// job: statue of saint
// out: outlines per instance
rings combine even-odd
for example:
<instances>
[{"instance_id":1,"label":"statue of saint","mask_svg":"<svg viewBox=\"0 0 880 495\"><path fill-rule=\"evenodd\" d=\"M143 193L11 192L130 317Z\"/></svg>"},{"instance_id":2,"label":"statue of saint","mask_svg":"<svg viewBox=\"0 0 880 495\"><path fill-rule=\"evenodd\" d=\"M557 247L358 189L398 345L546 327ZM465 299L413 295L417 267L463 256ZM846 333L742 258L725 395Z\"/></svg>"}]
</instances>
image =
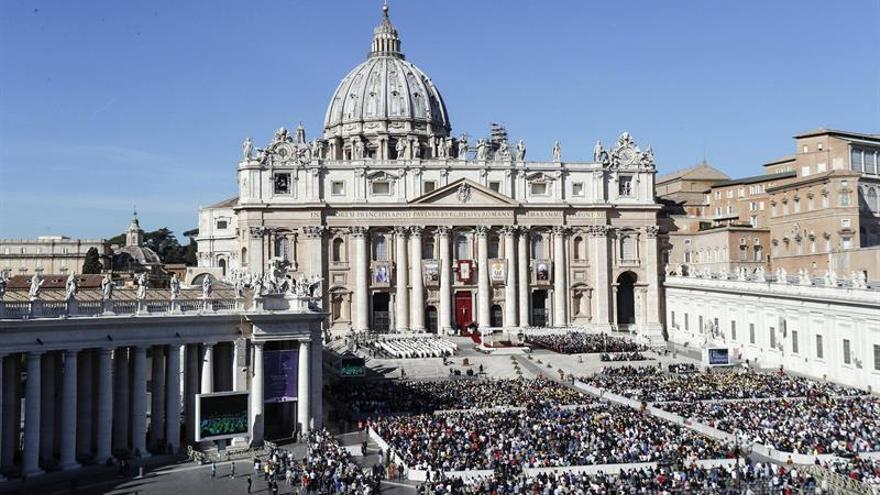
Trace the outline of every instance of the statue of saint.
<instances>
[{"instance_id":1,"label":"statue of saint","mask_svg":"<svg viewBox=\"0 0 880 495\"><path fill-rule=\"evenodd\" d=\"M75 274L71 273L68 277L65 284L66 291L65 300L69 300L74 299L78 291L78 283Z\"/></svg>"},{"instance_id":2,"label":"statue of saint","mask_svg":"<svg viewBox=\"0 0 880 495\"><path fill-rule=\"evenodd\" d=\"M397 154L397 159L402 160L406 159L405 153L406 145L405 139L397 139L395 146L395 150Z\"/></svg>"},{"instance_id":3,"label":"statue of saint","mask_svg":"<svg viewBox=\"0 0 880 495\"><path fill-rule=\"evenodd\" d=\"M593 152L593 158L594 162L600 162L602 154L603 148L600 140L597 140L594 147Z\"/></svg>"},{"instance_id":4,"label":"statue of saint","mask_svg":"<svg viewBox=\"0 0 880 495\"><path fill-rule=\"evenodd\" d=\"M212 276L208 274L204 277L202 285L202 298L206 299L210 298L213 290L212 283Z\"/></svg>"},{"instance_id":5,"label":"statue of saint","mask_svg":"<svg viewBox=\"0 0 880 495\"><path fill-rule=\"evenodd\" d=\"M468 140L466 135L462 135L459 139L458 144L458 153L457 155L460 160L467 160L468 150Z\"/></svg>"},{"instance_id":6,"label":"statue of saint","mask_svg":"<svg viewBox=\"0 0 880 495\"><path fill-rule=\"evenodd\" d=\"M179 279L176 273L173 273L169 284L170 286L171 296L171 300L174 301L179 299L181 287Z\"/></svg>"},{"instance_id":7,"label":"statue of saint","mask_svg":"<svg viewBox=\"0 0 880 495\"><path fill-rule=\"evenodd\" d=\"M249 135L245 140L242 145L243 160L248 161L253 158L253 150L254 148L252 139Z\"/></svg>"},{"instance_id":8,"label":"statue of saint","mask_svg":"<svg viewBox=\"0 0 880 495\"><path fill-rule=\"evenodd\" d=\"M554 143L554 144L552 148L552 159L557 162L561 161L561 146L559 141L557 139Z\"/></svg>"},{"instance_id":9,"label":"statue of saint","mask_svg":"<svg viewBox=\"0 0 880 495\"><path fill-rule=\"evenodd\" d=\"M510 160L510 153L509 146L506 140L502 140L499 146L498 154L498 158L502 160Z\"/></svg>"},{"instance_id":10,"label":"statue of saint","mask_svg":"<svg viewBox=\"0 0 880 495\"><path fill-rule=\"evenodd\" d=\"M142 273L138 275L137 281L138 287L136 296L138 300L145 300L146 298L147 290L149 282L146 273Z\"/></svg>"},{"instance_id":11,"label":"statue of saint","mask_svg":"<svg viewBox=\"0 0 880 495\"><path fill-rule=\"evenodd\" d=\"M450 136L444 139L443 145L445 148L445 158L451 158L452 154L453 144L453 140Z\"/></svg>"},{"instance_id":12,"label":"statue of saint","mask_svg":"<svg viewBox=\"0 0 880 495\"><path fill-rule=\"evenodd\" d=\"M526 146L523 139L520 139L517 144L516 149L516 160L520 162L525 161L526 151Z\"/></svg>"},{"instance_id":13,"label":"statue of saint","mask_svg":"<svg viewBox=\"0 0 880 495\"><path fill-rule=\"evenodd\" d=\"M39 273L35 273L32 277L30 282L29 297L31 301L38 300L41 292L42 285L44 284L44 280L42 278Z\"/></svg>"},{"instance_id":14,"label":"statue of saint","mask_svg":"<svg viewBox=\"0 0 880 495\"><path fill-rule=\"evenodd\" d=\"M105 301L111 300L114 286L111 278L110 274L106 274L103 278L101 282L102 299Z\"/></svg>"},{"instance_id":15,"label":"statue of saint","mask_svg":"<svg viewBox=\"0 0 880 495\"><path fill-rule=\"evenodd\" d=\"M323 144L319 139L313 139L310 146L311 154L310 158L315 159L322 159Z\"/></svg>"},{"instance_id":16,"label":"statue of saint","mask_svg":"<svg viewBox=\"0 0 880 495\"><path fill-rule=\"evenodd\" d=\"M1 301L6 292L7 285L7 281L5 273L0 273L0 299Z\"/></svg>"},{"instance_id":17,"label":"statue of saint","mask_svg":"<svg viewBox=\"0 0 880 495\"><path fill-rule=\"evenodd\" d=\"M487 144L486 140L481 138L482 139L478 139L476 146L477 151L476 158L478 160L486 160L487 156Z\"/></svg>"}]
</instances>

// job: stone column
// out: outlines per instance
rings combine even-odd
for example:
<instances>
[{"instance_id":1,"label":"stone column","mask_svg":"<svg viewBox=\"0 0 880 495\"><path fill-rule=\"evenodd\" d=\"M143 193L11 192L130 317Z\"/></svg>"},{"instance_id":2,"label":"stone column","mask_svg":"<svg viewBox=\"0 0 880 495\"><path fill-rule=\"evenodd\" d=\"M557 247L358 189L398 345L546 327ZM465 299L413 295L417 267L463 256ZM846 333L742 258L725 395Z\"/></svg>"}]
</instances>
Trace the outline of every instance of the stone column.
<instances>
[{"instance_id":1,"label":"stone column","mask_svg":"<svg viewBox=\"0 0 880 495\"><path fill-rule=\"evenodd\" d=\"M251 429L251 446L261 446L263 441L264 407L263 382L264 378L263 365L263 342L252 342L254 360L252 361L253 373L251 380L251 402L250 404L252 424Z\"/></svg>"},{"instance_id":2,"label":"stone column","mask_svg":"<svg viewBox=\"0 0 880 495\"><path fill-rule=\"evenodd\" d=\"M60 451L60 469L68 470L80 467L76 460L77 422L77 391L78 349L69 349L64 351L62 392L61 396Z\"/></svg>"},{"instance_id":3,"label":"stone column","mask_svg":"<svg viewBox=\"0 0 880 495\"><path fill-rule=\"evenodd\" d=\"M18 396L18 389L20 382L20 374L19 370L20 356L12 353L3 360L3 378L2 435L0 435L0 464L5 468L13 468L15 455L19 447L19 422L17 417L20 410L20 404Z\"/></svg>"},{"instance_id":4,"label":"stone column","mask_svg":"<svg viewBox=\"0 0 880 495\"><path fill-rule=\"evenodd\" d=\"M518 257L517 268L519 306L519 325L522 327L528 326L530 323L529 307L530 309L529 292L530 279L529 272L529 260L527 251L529 234L528 228L520 227L517 248Z\"/></svg>"},{"instance_id":5,"label":"stone column","mask_svg":"<svg viewBox=\"0 0 880 495\"><path fill-rule=\"evenodd\" d=\"M478 280L477 315L477 323L480 329L485 329L491 327L490 314L490 308L492 296L489 278L488 245L487 236L490 229L486 226L480 225L476 227L476 232L478 244L478 266L477 270Z\"/></svg>"},{"instance_id":6,"label":"stone column","mask_svg":"<svg viewBox=\"0 0 880 495\"><path fill-rule=\"evenodd\" d=\"M40 393L41 385L41 352L28 352L27 357L27 376L25 396L25 415L22 460L22 475L31 476L43 473L39 466L40 431L41 401Z\"/></svg>"},{"instance_id":7,"label":"stone column","mask_svg":"<svg viewBox=\"0 0 880 495\"><path fill-rule=\"evenodd\" d=\"M190 443L195 442L195 431L196 427L195 416L195 395L201 392L201 384L200 373L202 372L203 360L200 344L185 344L184 348L183 377L183 394L184 400L183 404L186 435L185 440Z\"/></svg>"},{"instance_id":8,"label":"stone column","mask_svg":"<svg viewBox=\"0 0 880 495\"><path fill-rule=\"evenodd\" d=\"M437 235L439 243L440 263L440 297L439 320L438 329L441 334L448 335L452 333L452 320L451 267L449 237L449 228L445 226L439 226L437 229Z\"/></svg>"},{"instance_id":9,"label":"stone column","mask_svg":"<svg viewBox=\"0 0 880 495\"><path fill-rule=\"evenodd\" d=\"M131 347L132 371L133 376L132 383L131 414L131 439L132 451L136 455L140 454L141 458L149 455L146 448L146 349L142 346Z\"/></svg>"},{"instance_id":10,"label":"stone column","mask_svg":"<svg viewBox=\"0 0 880 495\"><path fill-rule=\"evenodd\" d=\"M422 251L422 227L415 226L411 228L410 238L411 266L411 284L412 286L411 297L410 329L415 333L424 332L425 328L424 319L424 310L425 304L422 273L421 269Z\"/></svg>"},{"instance_id":11,"label":"stone column","mask_svg":"<svg viewBox=\"0 0 880 495\"><path fill-rule=\"evenodd\" d=\"M355 290L355 305L353 330L357 332L365 332L370 328L369 319L369 255L367 249L367 240L368 228L356 226L351 228L351 234L354 244L354 252L355 258L354 262Z\"/></svg>"},{"instance_id":12,"label":"stone column","mask_svg":"<svg viewBox=\"0 0 880 495\"><path fill-rule=\"evenodd\" d=\"M313 276L319 276L323 277L323 268L325 265L325 260L323 244L323 235L325 230L323 226L317 225L313 226L307 226L302 229L306 240L305 244L309 255L304 259L308 260L308 264L302 265L299 269L304 275ZM325 291L320 289L322 308L323 306L323 298ZM320 286L324 286L323 280Z\"/></svg>"},{"instance_id":13,"label":"stone column","mask_svg":"<svg viewBox=\"0 0 880 495\"><path fill-rule=\"evenodd\" d=\"M40 459L48 461L52 460L54 456L55 424L56 385L55 376L55 359L56 357L54 352L48 352L42 356L41 365L41 399L40 432Z\"/></svg>"},{"instance_id":14,"label":"stone column","mask_svg":"<svg viewBox=\"0 0 880 495\"><path fill-rule=\"evenodd\" d=\"M215 343L204 343L201 347L201 385L200 392L201 394L212 393L214 390L214 366L213 362L214 348ZM186 412L190 415L190 410Z\"/></svg>"},{"instance_id":15,"label":"stone column","mask_svg":"<svg viewBox=\"0 0 880 495\"><path fill-rule=\"evenodd\" d=\"M509 329L518 326L517 317L516 267L515 227L511 226L504 226L501 231L504 239L504 248L507 267L506 269L505 288L505 306L504 327Z\"/></svg>"},{"instance_id":16,"label":"stone column","mask_svg":"<svg viewBox=\"0 0 880 495\"><path fill-rule=\"evenodd\" d=\"M78 358L77 389L77 407L76 411L77 421L77 453L90 458L92 451L92 436L93 428L92 424L93 396L93 383L92 376L93 352L90 350L82 350Z\"/></svg>"},{"instance_id":17,"label":"stone column","mask_svg":"<svg viewBox=\"0 0 880 495\"><path fill-rule=\"evenodd\" d=\"M166 421L165 440L175 454L178 450L180 445L181 382L180 351L182 347L178 344L173 344L168 346L168 354L166 358Z\"/></svg>"},{"instance_id":18,"label":"stone column","mask_svg":"<svg viewBox=\"0 0 880 495\"><path fill-rule=\"evenodd\" d=\"M124 450L128 449L129 424L130 416L129 403L130 405L130 372L129 351L127 347L121 347L114 350L113 356L114 366L113 426L113 442L112 444L114 449Z\"/></svg>"},{"instance_id":19,"label":"stone column","mask_svg":"<svg viewBox=\"0 0 880 495\"><path fill-rule=\"evenodd\" d=\"M657 237L660 229L656 226L648 226L646 229L646 245L645 252L646 266L645 271L647 278L647 291L645 305L646 316L645 321L646 328L643 329L642 334L654 341L662 341L663 337L660 316L660 279L659 274L660 268L658 258L659 255Z\"/></svg>"},{"instance_id":20,"label":"stone column","mask_svg":"<svg viewBox=\"0 0 880 495\"><path fill-rule=\"evenodd\" d=\"M232 391L246 391L246 373L242 373L242 369L246 366L245 356L247 341L243 338L237 338L233 343L232 372Z\"/></svg>"},{"instance_id":21,"label":"stone column","mask_svg":"<svg viewBox=\"0 0 880 495\"><path fill-rule=\"evenodd\" d=\"M102 348L97 350L98 356L98 391L96 437L96 451L95 462L101 464L111 457L113 413L113 392L112 388L113 380L112 358L113 348Z\"/></svg>"},{"instance_id":22,"label":"stone column","mask_svg":"<svg viewBox=\"0 0 880 495\"><path fill-rule=\"evenodd\" d=\"M568 326L567 317L567 286L566 282L567 262L565 255L565 243L566 229L562 226L553 227L554 249L554 313L553 324L557 327L561 327Z\"/></svg>"},{"instance_id":23,"label":"stone column","mask_svg":"<svg viewBox=\"0 0 880 495\"><path fill-rule=\"evenodd\" d=\"M407 262L408 258L407 245L407 227L398 227L394 229L395 235L395 252L396 264L395 268L396 280L396 299L395 303L396 315L396 331L400 333L407 332L410 328L409 316L408 285L408 266Z\"/></svg>"},{"instance_id":24,"label":"stone column","mask_svg":"<svg viewBox=\"0 0 880 495\"><path fill-rule=\"evenodd\" d=\"M165 439L165 358L166 346L152 346L151 379L150 440L150 446L153 452L157 454L161 454L165 452L166 448Z\"/></svg>"},{"instance_id":25,"label":"stone column","mask_svg":"<svg viewBox=\"0 0 880 495\"><path fill-rule=\"evenodd\" d=\"M0 354L0 403L0 425L0 444L0 459L4 458L3 454L6 450L8 448L6 444L6 436L2 435L3 428L6 422L5 419L8 414L7 408L5 404L5 391L9 387L4 379L6 375L5 370L5 354ZM7 479L0 473L0 482L4 481ZM10 439L13 435L9 435Z\"/></svg>"},{"instance_id":26,"label":"stone column","mask_svg":"<svg viewBox=\"0 0 880 495\"><path fill-rule=\"evenodd\" d=\"M307 340L299 342L298 361L298 372L297 377L298 381L297 398L297 421L300 426L300 438L306 438L308 434L310 425L310 355L310 344Z\"/></svg>"},{"instance_id":27,"label":"stone column","mask_svg":"<svg viewBox=\"0 0 880 495\"><path fill-rule=\"evenodd\" d=\"M611 327L609 317L610 298L609 265L614 261L609 257L608 240L608 227L604 225L590 227L589 232L592 241L591 252L596 254L593 259L595 290L593 298L595 308L593 321L595 329L602 331L610 331Z\"/></svg>"}]
</instances>

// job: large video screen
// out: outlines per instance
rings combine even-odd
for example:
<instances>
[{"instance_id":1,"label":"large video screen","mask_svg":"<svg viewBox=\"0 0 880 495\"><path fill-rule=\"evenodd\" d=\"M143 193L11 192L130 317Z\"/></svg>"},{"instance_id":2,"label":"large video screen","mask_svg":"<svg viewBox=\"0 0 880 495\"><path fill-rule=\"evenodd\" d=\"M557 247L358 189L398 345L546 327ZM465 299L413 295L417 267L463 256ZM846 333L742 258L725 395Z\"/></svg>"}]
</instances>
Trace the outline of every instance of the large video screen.
<instances>
[{"instance_id":1,"label":"large video screen","mask_svg":"<svg viewBox=\"0 0 880 495\"><path fill-rule=\"evenodd\" d=\"M264 403L272 403L288 402L297 400L299 350L275 350L273 351L264 351Z\"/></svg>"},{"instance_id":2,"label":"large video screen","mask_svg":"<svg viewBox=\"0 0 880 495\"><path fill-rule=\"evenodd\" d=\"M709 348L708 351L708 365L730 365L729 354L729 349L725 348Z\"/></svg>"},{"instance_id":3,"label":"large video screen","mask_svg":"<svg viewBox=\"0 0 880 495\"><path fill-rule=\"evenodd\" d=\"M197 432L196 441L222 439L249 436L249 392L223 392L221 393L196 395Z\"/></svg>"}]
</instances>

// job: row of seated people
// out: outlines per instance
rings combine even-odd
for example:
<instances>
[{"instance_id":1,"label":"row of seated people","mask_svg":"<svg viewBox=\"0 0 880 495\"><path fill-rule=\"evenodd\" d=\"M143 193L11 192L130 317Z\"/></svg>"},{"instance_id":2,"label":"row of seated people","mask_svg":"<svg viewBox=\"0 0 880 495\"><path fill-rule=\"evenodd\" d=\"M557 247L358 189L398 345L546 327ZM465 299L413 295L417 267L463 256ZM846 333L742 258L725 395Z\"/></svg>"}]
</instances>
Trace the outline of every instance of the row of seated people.
<instances>
[{"instance_id":1,"label":"row of seated people","mask_svg":"<svg viewBox=\"0 0 880 495\"><path fill-rule=\"evenodd\" d=\"M449 357L453 356L458 350L458 346L454 343L448 340L440 338L403 338L399 339L385 338L383 339L368 341L364 343L367 348L373 350L374 357L405 358L426 358Z\"/></svg>"},{"instance_id":2,"label":"row of seated people","mask_svg":"<svg viewBox=\"0 0 880 495\"><path fill-rule=\"evenodd\" d=\"M646 350L646 347L624 338L602 333L597 334L591 333L570 332L565 334L537 335L526 335L525 342L531 347L547 349L564 354L598 353L638 352Z\"/></svg>"},{"instance_id":3,"label":"row of seated people","mask_svg":"<svg viewBox=\"0 0 880 495\"><path fill-rule=\"evenodd\" d=\"M600 356L600 360L604 362L637 361L642 361L650 359L640 352L623 352L621 353L602 353Z\"/></svg>"}]
</instances>

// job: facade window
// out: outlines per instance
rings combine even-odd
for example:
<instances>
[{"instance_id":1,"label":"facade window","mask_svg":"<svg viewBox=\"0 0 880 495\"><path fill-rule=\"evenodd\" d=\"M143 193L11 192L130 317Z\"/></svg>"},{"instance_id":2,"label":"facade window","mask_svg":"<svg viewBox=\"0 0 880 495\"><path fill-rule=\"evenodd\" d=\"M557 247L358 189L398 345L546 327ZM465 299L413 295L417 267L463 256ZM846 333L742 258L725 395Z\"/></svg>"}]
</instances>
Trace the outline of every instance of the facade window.
<instances>
[{"instance_id":1,"label":"facade window","mask_svg":"<svg viewBox=\"0 0 880 495\"><path fill-rule=\"evenodd\" d=\"M873 346L874 368L875 371L880 371L880 345L875 344Z\"/></svg>"},{"instance_id":2,"label":"facade window","mask_svg":"<svg viewBox=\"0 0 880 495\"><path fill-rule=\"evenodd\" d=\"M288 173L278 173L274 175L274 194L289 194L291 190L290 187L290 181L291 175Z\"/></svg>"},{"instance_id":3,"label":"facade window","mask_svg":"<svg viewBox=\"0 0 880 495\"><path fill-rule=\"evenodd\" d=\"M383 234L377 234L373 240L373 257L374 261L388 261L388 245L386 236Z\"/></svg>"},{"instance_id":4,"label":"facade window","mask_svg":"<svg viewBox=\"0 0 880 495\"><path fill-rule=\"evenodd\" d=\"M574 238L573 242L574 260L584 260L585 256L584 242L583 238L579 236Z\"/></svg>"},{"instance_id":5,"label":"facade window","mask_svg":"<svg viewBox=\"0 0 880 495\"><path fill-rule=\"evenodd\" d=\"M344 251L343 253L344 246L344 242L342 238L337 238L333 240L332 247L332 260L335 262L342 262L344 258Z\"/></svg>"},{"instance_id":6,"label":"facade window","mask_svg":"<svg viewBox=\"0 0 880 495\"><path fill-rule=\"evenodd\" d=\"M842 207L846 207L850 206L850 194L845 192L840 194L840 204Z\"/></svg>"},{"instance_id":7,"label":"facade window","mask_svg":"<svg viewBox=\"0 0 880 495\"><path fill-rule=\"evenodd\" d=\"M737 340L736 327L736 321L732 320L731 320L730 324L731 336L731 340L735 341Z\"/></svg>"},{"instance_id":8,"label":"facade window","mask_svg":"<svg viewBox=\"0 0 880 495\"><path fill-rule=\"evenodd\" d=\"M816 337L816 355L817 359L824 359L823 337L821 334L817 334Z\"/></svg>"},{"instance_id":9,"label":"facade window","mask_svg":"<svg viewBox=\"0 0 880 495\"><path fill-rule=\"evenodd\" d=\"M849 339L843 339L843 361L846 365L852 364L851 347L851 343Z\"/></svg>"},{"instance_id":10,"label":"facade window","mask_svg":"<svg viewBox=\"0 0 880 495\"><path fill-rule=\"evenodd\" d=\"M425 181L424 184L424 193L428 193L434 191L436 188L436 181Z\"/></svg>"},{"instance_id":11,"label":"facade window","mask_svg":"<svg viewBox=\"0 0 880 495\"><path fill-rule=\"evenodd\" d=\"M631 261L637 259L637 252L636 239L634 235L628 235L622 239L621 244L621 260L627 260Z\"/></svg>"},{"instance_id":12,"label":"facade window","mask_svg":"<svg viewBox=\"0 0 880 495\"><path fill-rule=\"evenodd\" d=\"M434 255L435 245L433 237L425 237L422 242L423 242L422 251L422 259L434 259Z\"/></svg>"},{"instance_id":13,"label":"facade window","mask_svg":"<svg viewBox=\"0 0 880 495\"><path fill-rule=\"evenodd\" d=\"M282 237L275 240L275 256L284 260L289 260L289 242L286 237Z\"/></svg>"},{"instance_id":14,"label":"facade window","mask_svg":"<svg viewBox=\"0 0 880 495\"><path fill-rule=\"evenodd\" d=\"M729 199L732 199L733 197L733 189L728 189L726 193L726 197Z\"/></svg>"},{"instance_id":15,"label":"facade window","mask_svg":"<svg viewBox=\"0 0 880 495\"><path fill-rule=\"evenodd\" d=\"M633 187L633 180L632 176L620 176L618 185L619 187L619 196L631 196L634 194Z\"/></svg>"},{"instance_id":16,"label":"facade window","mask_svg":"<svg viewBox=\"0 0 880 495\"><path fill-rule=\"evenodd\" d=\"M852 170L857 171L863 171L862 151L858 148L852 148L851 153L851 166Z\"/></svg>"},{"instance_id":17,"label":"facade window","mask_svg":"<svg viewBox=\"0 0 880 495\"><path fill-rule=\"evenodd\" d=\"M852 241L850 237L843 237L842 240L842 249L847 250L851 249L852 247Z\"/></svg>"},{"instance_id":18,"label":"facade window","mask_svg":"<svg viewBox=\"0 0 880 495\"><path fill-rule=\"evenodd\" d=\"M331 184L331 194L334 196L341 196L345 194L344 185L344 181L333 181Z\"/></svg>"},{"instance_id":19,"label":"facade window","mask_svg":"<svg viewBox=\"0 0 880 495\"><path fill-rule=\"evenodd\" d=\"M755 228L759 227L759 217L756 215L752 215L750 218L750 223L753 228Z\"/></svg>"},{"instance_id":20,"label":"facade window","mask_svg":"<svg viewBox=\"0 0 880 495\"><path fill-rule=\"evenodd\" d=\"M501 182L497 181L493 181L489 182L489 187L492 191L499 192L501 187Z\"/></svg>"},{"instance_id":21,"label":"facade window","mask_svg":"<svg viewBox=\"0 0 880 495\"><path fill-rule=\"evenodd\" d=\"M371 190L373 195L389 195L391 191L390 182L386 181L376 181L371 183Z\"/></svg>"},{"instance_id":22,"label":"facade window","mask_svg":"<svg viewBox=\"0 0 880 495\"><path fill-rule=\"evenodd\" d=\"M771 327L769 328L770 338L770 347L775 350L776 348L776 331L775 327Z\"/></svg>"},{"instance_id":23,"label":"facade window","mask_svg":"<svg viewBox=\"0 0 880 495\"><path fill-rule=\"evenodd\" d=\"M805 177L810 175L810 167L807 165L803 166L802 165L802 170L801 175Z\"/></svg>"},{"instance_id":24,"label":"facade window","mask_svg":"<svg viewBox=\"0 0 880 495\"><path fill-rule=\"evenodd\" d=\"M460 260L469 259L468 239L465 235L459 234L455 239L455 259Z\"/></svg>"},{"instance_id":25,"label":"facade window","mask_svg":"<svg viewBox=\"0 0 880 495\"><path fill-rule=\"evenodd\" d=\"M547 194L547 184L542 182L535 182L530 184L530 190L532 195L537 195L539 196Z\"/></svg>"},{"instance_id":26,"label":"facade window","mask_svg":"<svg viewBox=\"0 0 880 495\"><path fill-rule=\"evenodd\" d=\"M224 230L228 228L228 221L224 219L220 220L217 220L216 225L216 229L219 230Z\"/></svg>"},{"instance_id":27,"label":"facade window","mask_svg":"<svg viewBox=\"0 0 880 495\"><path fill-rule=\"evenodd\" d=\"M794 330L793 329L791 333L792 345L792 353L794 354L798 354L799 352L799 348L798 331Z\"/></svg>"},{"instance_id":28,"label":"facade window","mask_svg":"<svg viewBox=\"0 0 880 495\"><path fill-rule=\"evenodd\" d=\"M871 187L872 188L868 188L866 195L866 202L868 207L871 212L876 213L880 212L880 202L878 202L878 196L877 192L875 188Z\"/></svg>"},{"instance_id":29,"label":"facade window","mask_svg":"<svg viewBox=\"0 0 880 495\"><path fill-rule=\"evenodd\" d=\"M757 262L762 262L763 260L763 256L762 247L760 246L755 246L754 249L754 261Z\"/></svg>"},{"instance_id":30,"label":"facade window","mask_svg":"<svg viewBox=\"0 0 880 495\"><path fill-rule=\"evenodd\" d=\"M488 250L488 258L492 259L500 257L500 242L498 236L490 236L487 244Z\"/></svg>"},{"instance_id":31,"label":"facade window","mask_svg":"<svg viewBox=\"0 0 880 495\"><path fill-rule=\"evenodd\" d=\"M825 162L821 162L817 164L817 173L822 173L827 171L827 163Z\"/></svg>"},{"instance_id":32,"label":"facade window","mask_svg":"<svg viewBox=\"0 0 880 495\"><path fill-rule=\"evenodd\" d=\"M675 311L671 311L671 324L673 328L676 328L676 322L675 315Z\"/></svg>"},{"instance_id":33,"label":"facade window","mask_svg":"<svg viewBox=\"0 0 880 495\"><path fill-rule=\"evenodd\" d=\"M572 184L572 195L575 196L579 196L579 197L584 195L584 186L583 182L576 182Z\"/></svg>"},{"instance_id":34,"label":"facade window","mask_svg":"<svg viewBox=\"0 0 880 495\"><path fill-rule=\"evenodd\" d=\"M689 331L689 315L690 314L686 313L684 315L684 324L686 332L688 329Z\"/></svg>"},{"instance_id":35,"label":"facade window","mask_svg":"<svg viewBox=\"0 0 880 495\"><path fill-rule=\"evenodd\" d=\"M544 242L542 234L534 234L531 239L531 249L532 259L544 259Z\"/></svg>"}]
</instances>

